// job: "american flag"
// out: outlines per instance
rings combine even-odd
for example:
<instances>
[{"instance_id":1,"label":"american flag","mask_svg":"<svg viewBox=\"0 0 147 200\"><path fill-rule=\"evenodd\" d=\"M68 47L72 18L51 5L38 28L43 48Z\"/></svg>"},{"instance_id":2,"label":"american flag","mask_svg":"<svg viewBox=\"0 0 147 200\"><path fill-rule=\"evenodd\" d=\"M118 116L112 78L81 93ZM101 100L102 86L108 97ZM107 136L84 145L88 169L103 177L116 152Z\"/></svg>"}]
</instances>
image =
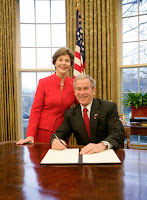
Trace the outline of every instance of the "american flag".
<instances>
[{"instance_id":1,"label":"american flag","mask_svg":"<svg viewBox=\"0 0 147 200\"><path fill-rule=\"evenodd\" d=\"M79 75L81 74L85 74L85 52L83 39L83 35L81 21L81 15L78 9L77 10L77 29L76 44L75 52L74 65L73 78L75 78Z\"/></svg>"}]
</instances>

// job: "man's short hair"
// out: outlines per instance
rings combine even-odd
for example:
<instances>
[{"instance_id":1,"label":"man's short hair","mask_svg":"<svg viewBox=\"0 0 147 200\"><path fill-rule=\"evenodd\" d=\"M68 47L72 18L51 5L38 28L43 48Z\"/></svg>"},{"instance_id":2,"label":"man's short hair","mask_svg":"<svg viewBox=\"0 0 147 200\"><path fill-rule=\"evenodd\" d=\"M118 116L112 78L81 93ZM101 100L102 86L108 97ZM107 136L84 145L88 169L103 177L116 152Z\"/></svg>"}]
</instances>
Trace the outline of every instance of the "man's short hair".
<instances>
[{"instance_id":1,"label":"man's short hair","mask_svg":"<svg viewBox=\"0 0 147 200\"><path fill-rule=\"evenodd\" d=\"M74 81L73 86L75 90L75 84L77 80L85 79L89 79L91 84L92 89L96 87L96 82L91 76L83 74L79 75L74 79Z\"/></svg>"}]
</instances>

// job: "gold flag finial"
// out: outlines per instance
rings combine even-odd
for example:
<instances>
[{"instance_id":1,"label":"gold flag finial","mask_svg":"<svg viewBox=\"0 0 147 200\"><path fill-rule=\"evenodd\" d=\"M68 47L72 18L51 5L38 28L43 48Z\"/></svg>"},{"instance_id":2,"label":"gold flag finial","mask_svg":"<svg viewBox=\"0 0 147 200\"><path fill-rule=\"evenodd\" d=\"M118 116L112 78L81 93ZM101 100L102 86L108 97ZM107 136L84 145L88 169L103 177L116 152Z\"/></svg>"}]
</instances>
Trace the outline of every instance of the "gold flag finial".
<instances>
[{"instance_id":1,"label":"gold flag finial","mask_svg":"<svg viewBox=\"0 0 147 200\"><path fill-rule=\"evenodd\" d=\"M79 0L77 0L76 3L76 8L78 11L79 7Z\"/></svg>"}]
</instances>

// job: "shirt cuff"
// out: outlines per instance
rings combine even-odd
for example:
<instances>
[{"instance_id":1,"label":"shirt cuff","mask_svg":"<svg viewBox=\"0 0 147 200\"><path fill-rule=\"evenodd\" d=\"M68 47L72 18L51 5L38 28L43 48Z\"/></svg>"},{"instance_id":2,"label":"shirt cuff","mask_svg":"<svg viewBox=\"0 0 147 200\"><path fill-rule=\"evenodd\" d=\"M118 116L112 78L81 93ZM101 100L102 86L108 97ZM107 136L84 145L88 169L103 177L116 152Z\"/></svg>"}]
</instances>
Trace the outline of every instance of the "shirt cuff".
<instances>
[{"instance_id":1,"label":"shirt cuff","mask_svg":"<svg viewBox=\"0 0 147 200\"><path fill-rule=\"evenodd\" d=\"M102 143L107 144L107 149L112 149L113 147L113 145L106 141L101 141Z\"/></svg>"},{"instance_id":2,"label":"shirt cuff","mask_svg":"<svg viewBox=\"0 0 147 200\"><path fill-rule=\"evenodd\" d=\"M51 140L51 144L52 146L52 142L56 139L55 138Z\"/></svg>"}]
</instances>

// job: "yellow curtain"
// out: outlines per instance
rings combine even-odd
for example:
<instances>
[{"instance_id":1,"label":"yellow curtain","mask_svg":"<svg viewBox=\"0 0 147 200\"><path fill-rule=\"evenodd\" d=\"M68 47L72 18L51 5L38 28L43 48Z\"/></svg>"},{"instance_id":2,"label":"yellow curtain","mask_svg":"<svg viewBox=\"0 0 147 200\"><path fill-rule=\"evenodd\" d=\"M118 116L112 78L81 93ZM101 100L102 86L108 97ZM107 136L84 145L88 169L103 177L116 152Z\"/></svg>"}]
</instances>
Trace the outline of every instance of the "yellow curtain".
<instances>
[{"instance_id":1,"label":"yellow curtain","mask_svg":"<svg viewBox=\"0 0 147 200\"><path fill-rule=\"evenodd\" d=\"M81 15L83 33L85 50L85 62L86 74L92 76L96 81L96 93L95 97L107 100L111 100L117 103L117 43L117 20L118 0L79 0L79 8ZM67 38L66 42L68 47L75 50L76 42L76 28L77 30L76 23L76 0L66 0L66 38ZM72 136L70 139L70 144L76 144L76 141L72 134ZM74 76L72 72L70 72L70 76Z\"/></svg>"},{"instance_id":2,"label":"yellow curtain","mask_svg":"<svg viewBox=\"0 0 147 200\"><path fill-rule=\"evenodd\" d=\"M17 132L17 124L16 105L16 96L15 79L16 75L15 74L15 45L16 17L15 19L16 13L16 0L1 0L0 7L0 11L1 15L0 20L0 140L1 142L6 141L16 140Z\"/></svg>"},{"instance_id":3,"label":"yellow curtain","mask_svg":"<svg viewBox=\"0 0 147 200\"><path fill-rule=\"evenodd\" d=\"M92 76L96 81L96 88L97 88L95 96L102 99L111 100L117 103L117 16L118 0L79 0L79 7L81 15L82 21L82 25L83 33L85 48L85 62L86 74ZM66 28L67 46L75 51L76 39L76 0L66 0ZM72 72L70 75L72 76Z\"/></svg>"}]
</instances>

